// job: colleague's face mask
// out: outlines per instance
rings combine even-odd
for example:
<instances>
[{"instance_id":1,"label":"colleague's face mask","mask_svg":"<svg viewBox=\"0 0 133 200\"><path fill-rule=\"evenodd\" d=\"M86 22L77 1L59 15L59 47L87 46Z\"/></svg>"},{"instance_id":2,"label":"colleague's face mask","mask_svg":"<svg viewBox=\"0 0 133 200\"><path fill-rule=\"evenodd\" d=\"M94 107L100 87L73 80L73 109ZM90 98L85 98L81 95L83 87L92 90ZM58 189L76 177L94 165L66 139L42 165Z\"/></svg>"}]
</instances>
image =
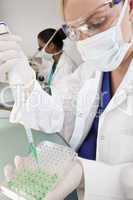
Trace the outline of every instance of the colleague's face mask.
<instances>
[{"instance_id":1,"label":"colleague's face mask","mask_svg":"<svg viewBox=\"0 0 133 200\"><path fill-rule=\"evenodd\" d=\"M38 58L42 58L40 59L45 60L49 61L53 60L53 54L51 54L47 53L43 48L43 50L39 50L36 56Z\"/></svg>"},{"instance_id":2,"label":"colleague's face mask","mask_svg":"<svg viewBox=\"0 0 133 200\"><path fill-rule=\"evenodd\" d=\"M58 29L52 36L49 40L44 47L41 52L42 53L42 57L46 60L51 61L53 61L53 56L60 54L62 51L63 50L56 52L58 53L47 53L46 49L53 39L58 31Z\"/></svg>"},{"instance_id":3,"label":"colleague's face mask","mask_svg":"<svg viewBox=\"0 0 133 200\"><path fill-rule=\"evenodd\" d=\"M43 59L49 61L53 61L53 54L47 53L45 49L44 48L41 52L42 56Z\"/></svg>"},{"instance_id":4,"label":"colleague's face mask","mask_svg":"<svg viewBox=\"0 0 133 200\"><path fill-rule=\"evenodd\" d=\"M112 27L106 31L98 34L94 36L81 41L78 41L77 44L78 49L84 61L87 62L89 67L95 70L104 72L108 71L112 71L119 67L119 66L123 60L129 49L133 44L133 41L129 42L130 43L125 42L123 37L121 28L123 20L125 17L128 6L128 0L126 0L123 7L121 14L116 25Z\"/></svg>"},{"instance_id":5,"label":"colleague's face mask","mask_svg":"<svg viewBox=\"0 0 133 200\"><path fill-rule=\"evenodd\" d=\"M42 51L38 49L39 50L35 53L34 57L41 58L42 58Z\"/></svg>"},{"instance_id":6,"label":"colleague's face mask","mask_svg":"<svg viewBox=\"0 0 133 200\"><path fill-rule=\"evenodd\" d=\"M57 55L63 52L62 51L62 50L58 52L53 54L51 53L47 53L45 49L43 49L42 52L42 58L48 61L53 61L53 56Z\"/></svg>"}]
</instances>

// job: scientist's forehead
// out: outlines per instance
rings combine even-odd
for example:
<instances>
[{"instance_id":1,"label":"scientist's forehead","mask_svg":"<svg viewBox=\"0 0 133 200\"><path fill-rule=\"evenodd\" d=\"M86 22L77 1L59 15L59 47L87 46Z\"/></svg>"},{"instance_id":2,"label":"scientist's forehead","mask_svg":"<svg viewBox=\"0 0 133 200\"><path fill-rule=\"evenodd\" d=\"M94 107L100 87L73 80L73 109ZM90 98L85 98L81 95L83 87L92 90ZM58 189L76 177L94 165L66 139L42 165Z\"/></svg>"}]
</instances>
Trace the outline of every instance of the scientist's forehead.
<instances>
[{"instance_id":1,"label":"scientist's forehead","mask_svg":"<svg viewBox=\"0 0 133 200\"><path fill-rule=\"evenodd\" d=\"M70 22L75 20L83 16L83 17L90 14L90 15L94 13L92 12L96 10L94 9L96 9L106 1L104 0L67 0L65 1L64 10L64 17L66 22Z\"/></svg>"}]
</instances>

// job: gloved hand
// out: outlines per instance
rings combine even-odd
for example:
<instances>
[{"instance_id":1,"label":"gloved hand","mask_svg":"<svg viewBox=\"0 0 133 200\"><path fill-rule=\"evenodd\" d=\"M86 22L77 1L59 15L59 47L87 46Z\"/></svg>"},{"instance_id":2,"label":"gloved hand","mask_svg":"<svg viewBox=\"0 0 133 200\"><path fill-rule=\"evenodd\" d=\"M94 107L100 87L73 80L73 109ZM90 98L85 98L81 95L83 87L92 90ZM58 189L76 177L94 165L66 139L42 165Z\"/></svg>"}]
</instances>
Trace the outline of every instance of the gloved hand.
<instances>
[{"instance_id":1,"label":"gloved hand","mask_svg":"<svg viewBox=\"0 0 133 200\"><path fill-rule=\"evenodd\" d=\"M33 80L35 80L35 74L31 67L29 65L28 60L24 54L19 44L21 40L19 37L8 34L10 35L6 35L0 36L0 75L6 73L8 73L9 82L11 85L15 85L20 84L28 87Z\"/></svg>"},{"instance_id":2,"label":"gloved hand","mask_svg":"<svg viewBox=\"0 0 133 200\"><path fill-rule=\"evenodd\" d=\"M126 165L114 166L108 165L104 163L91 161L81 159L78 161L73 162L69 170L69 173L66 174L52 192L48 194L46 200L62 200L68 196L71 192L78 188L79 194L79 199L84 200L92 199L95 200L101 200L101 198L104 200L112 200L120 198L127 200L132 200L133 198L133 165L125 164ZM28 157L26 158L16 157L15 160L15 165L18 171L22 169L28 165ZM12 167L8 165L5 169L5 175L7 179L7 180L11 180L14 176L15 175L14 171L15 171ZM125 197L123 196L125 193ZM81 163L78 162L80 161Z\"/></svg>"},{"instance_id":3,"label":"gloved hand","mask_svg":"<svg viewBox=\"0 0 133 200\"><path fill-rule=\"evenodd\" d=\"M69 173L66 174L53 191L47 195L46 200L62 200L64 199L79 186L82 178L82 168L80 164L76 161L75 162L71 162L73 163L70 168ZM23 158L19 156L17 156L14 161L17 171L18 171L24 168L28 165L28 157ZM8 181L12 180L13 177L15 177L15 171L16 171L12 166L8 165L6 167L5 165L4 171L7 182Z\"/></svg>"}]
</instances>

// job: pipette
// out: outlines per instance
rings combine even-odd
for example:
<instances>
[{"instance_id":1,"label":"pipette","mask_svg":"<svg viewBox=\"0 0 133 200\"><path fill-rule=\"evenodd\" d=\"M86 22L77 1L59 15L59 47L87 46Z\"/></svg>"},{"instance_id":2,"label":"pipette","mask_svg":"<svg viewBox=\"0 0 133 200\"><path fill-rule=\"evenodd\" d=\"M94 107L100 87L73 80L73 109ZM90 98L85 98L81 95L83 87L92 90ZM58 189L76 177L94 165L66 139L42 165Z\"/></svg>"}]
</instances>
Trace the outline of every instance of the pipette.
<instances>
[{"instance_id":1,"label":"pipette","mask_svg":"<svg viewBox=\"0 0 133 200\"><path fill-rule=\"evenodd\" d=\"M26 133L29 144L29 148L30 152L35 160L37 165L38 166L39 166L38 163L38 159L36 147L34 143L34 141L31 129L25 125L24 126Z\"/></svg>"},{"instance_id":2,"label":"pipette","mask_svg":"<svg viewBox=\"0 0 133 200\"><path fill-rule=\"evenodd\" d=\"M36 147L34 143L32 132L30 128L25 125L24 126L27 136L27 137L29 144L29 149L37 164L38 166L38 160ZM2 21L0 23L0 36L5 35L10 33L9 29L6 23Z\"/></svg>"}]
</instances>

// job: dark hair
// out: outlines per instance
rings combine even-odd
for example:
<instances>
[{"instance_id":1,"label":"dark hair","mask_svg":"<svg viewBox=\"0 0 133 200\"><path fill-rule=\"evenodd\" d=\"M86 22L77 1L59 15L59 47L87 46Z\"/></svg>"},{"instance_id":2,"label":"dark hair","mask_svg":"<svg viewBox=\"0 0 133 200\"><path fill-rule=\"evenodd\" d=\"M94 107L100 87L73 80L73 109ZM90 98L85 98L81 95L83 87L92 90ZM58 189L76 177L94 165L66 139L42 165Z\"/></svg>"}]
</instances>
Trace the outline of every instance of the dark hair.
<instances>
[{"instance_id":1,"label":"dark hair","mask_svg":"<svg viewBox=\"0 0 133 200\"><path fill-rule=\"evenodd\" d=\"M54 38L51 40L51 44L52 42L59 50L63 48L64 42L62 41L66 39L66 36L63 30L61 29L58 30L56 34L55 35L56 29L48 28L50 29L46 29L38 34L38 40L39 38L42 42L47 43L54 34L55 34Z\"/></svg>"}]
</instances>

